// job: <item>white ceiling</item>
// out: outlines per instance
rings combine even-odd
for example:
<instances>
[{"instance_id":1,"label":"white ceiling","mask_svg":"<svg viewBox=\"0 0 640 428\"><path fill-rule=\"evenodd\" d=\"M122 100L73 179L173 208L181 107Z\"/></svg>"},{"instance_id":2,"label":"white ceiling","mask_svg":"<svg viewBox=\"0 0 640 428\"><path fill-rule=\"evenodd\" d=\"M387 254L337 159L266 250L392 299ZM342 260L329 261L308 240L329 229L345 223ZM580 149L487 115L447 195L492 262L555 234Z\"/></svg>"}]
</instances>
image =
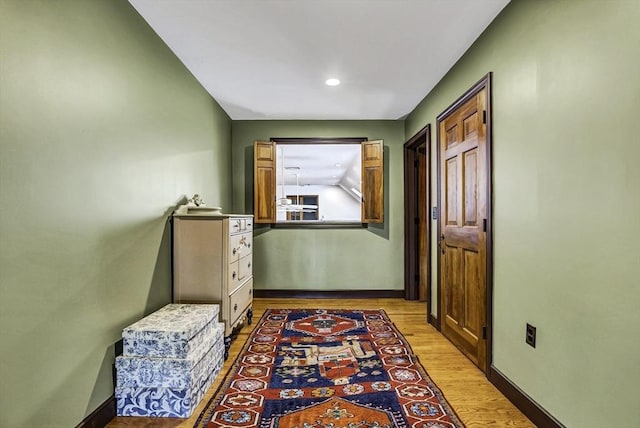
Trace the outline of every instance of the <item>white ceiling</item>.
<instances>
[{"instance_id":1,"label":"white ceiling","mask_svg":"<svg viewBox=\"0 0 640 428\"><path fill-rule=\"evenodd\" d=\"M338 185L348 175L356 174L360 183L361 153L360 143L352 144L331 144L321 143L319 144L278 144L276 164L277 168L277 185L283 184L290 185ZM357 188L361 188L358 183Z\"/></svg>"},{"instance_id":2,"label":"white ceiling","mask_svg":"<svg viewBox=\"0 0 640 428\"><path fill-rule=\"evenodd\" d=\"M407 115L449 70L510 0L128 0L228 114L233 120L314 119L399 119ZM330 77L340 78L342 85L328 88L323 82Z\"/></svg>"}]
</instances>

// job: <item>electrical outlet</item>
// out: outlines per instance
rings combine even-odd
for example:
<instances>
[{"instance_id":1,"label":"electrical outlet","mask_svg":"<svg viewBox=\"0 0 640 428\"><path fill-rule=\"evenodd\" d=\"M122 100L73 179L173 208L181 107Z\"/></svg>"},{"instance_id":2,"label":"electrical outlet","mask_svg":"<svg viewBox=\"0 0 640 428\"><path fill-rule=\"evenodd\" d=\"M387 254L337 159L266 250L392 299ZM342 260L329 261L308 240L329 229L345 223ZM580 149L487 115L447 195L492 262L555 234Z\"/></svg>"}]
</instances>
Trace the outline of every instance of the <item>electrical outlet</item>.
<instances>
[{"instance_id":1,"label":"electrical outlet","mask_svg":"<svg viewBox=\"0 0 640 428\"><path fill-rule=\"evenodd\" d=\"M536 347L536 327L533 326L527 323L526 326L526 330L525 339L526 343L534 348Z\"/></svg>"}]
</instances>

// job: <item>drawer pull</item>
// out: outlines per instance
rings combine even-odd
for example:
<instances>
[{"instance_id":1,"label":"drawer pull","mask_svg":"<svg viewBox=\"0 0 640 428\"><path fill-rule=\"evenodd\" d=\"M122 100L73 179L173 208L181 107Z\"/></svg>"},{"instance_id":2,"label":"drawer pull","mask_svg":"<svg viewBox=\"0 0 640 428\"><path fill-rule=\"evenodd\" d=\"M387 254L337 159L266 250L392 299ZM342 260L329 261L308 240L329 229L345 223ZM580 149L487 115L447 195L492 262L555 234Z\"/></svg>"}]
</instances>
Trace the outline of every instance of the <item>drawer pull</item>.
<instances>
[{"instance_id":1,"label":"drawer pull","mask_svg":"<svg viewBox=\"0 0 640 428\"><path fill-rule=\"evenodd\" d=\"M237 275L235 271L232 273L232 278L235 279Z\"/></svg>"},{"instance_id":2,"label":"drawer pull","mask_svg":"<svg viewBox=\"0 0 640 428\"><path fill-rule=\"evenodd\" d=\"M237 251L237 250L235 247L232 252L233 255L236 255Z\"/></svg>"},{"instance_id":3,"label":"drawer pull","mask_svg":"<svg viewBox=\"0 0 640 428\"><path fill-rule=\"evenodd\" d=\"M251 248L251 243L248 243L247 246L249 248Z\"/></svg>"},{"instance_id":4,"label":"drawer pull","mask_svg":"<svg viewBox=\"0 0 640 428\"><path fill-rule=\"evenodd\" d=\"M234 312L236 312L238 307L237 303L235 304L233 310L234 308Z\"/></svg>"},{"instance_id":5,"label":"drawer pull","mask_svg":"<svg viewBox=\"0 0 640 428\"><path fill-rule=\"evenodd\" d=\"M251 263L248 263L247 267L250 268L251 268Z\"/></svg>"},{"instance_id":6,"label":"drawer pull","mask_svg":"<svg viewBox=\"0 0 640 428\"><path fill-rule=\"evenodd\" d=\"M252 289L249 289L249 295L252 295Z\"/></svg>"}]
</instances>

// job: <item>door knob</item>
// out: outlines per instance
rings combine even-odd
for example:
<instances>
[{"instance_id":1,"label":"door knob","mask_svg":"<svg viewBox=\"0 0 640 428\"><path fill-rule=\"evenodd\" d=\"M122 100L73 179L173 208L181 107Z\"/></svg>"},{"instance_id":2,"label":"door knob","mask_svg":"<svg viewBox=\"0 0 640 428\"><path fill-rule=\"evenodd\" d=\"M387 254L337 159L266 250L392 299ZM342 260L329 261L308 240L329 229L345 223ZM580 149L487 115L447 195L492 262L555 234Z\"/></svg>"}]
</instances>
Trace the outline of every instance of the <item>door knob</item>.
<instances>
[{"instance_id":1,"label":"door knob","mask_svg":"<svg viewBox=\"0 0 640 428\"><path fill-rule=\"evenodd\" d=\"M443 233L440 238L439 246L442 254L445 254L446 248L445 240L445 236Z\"/></svg>"}]
</instances>

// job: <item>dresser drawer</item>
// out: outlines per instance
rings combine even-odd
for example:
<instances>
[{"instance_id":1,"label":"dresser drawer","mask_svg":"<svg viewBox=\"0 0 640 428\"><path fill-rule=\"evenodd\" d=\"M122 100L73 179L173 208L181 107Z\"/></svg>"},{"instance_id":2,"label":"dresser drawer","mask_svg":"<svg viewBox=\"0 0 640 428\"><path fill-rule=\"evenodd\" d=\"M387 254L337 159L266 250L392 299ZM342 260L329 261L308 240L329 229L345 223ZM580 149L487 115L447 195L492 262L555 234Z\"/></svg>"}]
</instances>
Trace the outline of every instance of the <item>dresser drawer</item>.
<instances>
[{"instance_id":1,"label":"dresser drawer","mask_svg":"<svg viewBox=\"0 0 640 428\"><path fill-rule=\"evenodd\" d=\"M238 249L239 257L241 258L252 253L253 239L252 233L243 233L240 237L238 245Z\"/></svg>"},{"instance_id":2,"label":"dresser drawer","mask_svg":"<svg viewBox=\"0 0 640 428\"><path fill-rule=\"evenodd\" d=\"M237 322L240 316L244 314L245 310L249 307L252 301L253 289L253 279L251 278L238 289L229 296L229 309L230 321L229 325L232 326Z\"/></svg>"},{"instance_id":3,"label":"dresser drawer","mask_svg":"<svg viewBox=\"0 0 640 428\"><path fill-rule=\"evenodd\" d=\"M228 271L228 289L230 293L238 288L242 282L240 275L240 270L239 263L240 263L237 259L234 263L230 263Z\"/></svg>"},{"instance_id":4,"label":"dresser drawer","mask_svg":"<svg viewBox=\"0 0 640 428\"><path fill-rule=\"evenodd\" d=\"M239 234L237 233L253 232L253 218L229 218L229 231L230 235Z\"/></svg>"},{"instance_id":5,"label":"dresser drawer","mask_svg":"<svg viewBox=\"0 0 640 428\"><path fill-rule=\"evenodd\" d=\"M253 242L252 241L252 233L244 233L242 234L233 235L230 237L229 248L229 263L233 262L249 254L251 255Z\"/></svg>"},{"instance_id":6,"label":"dresser drawer","mask_svg":"<svg viewBox=\"0 0 640 428\"><path fill-rule=\"evenodd\" d=\"M231 263L229 267L229 291L232 295L238 287L250 276L252 275L252 256L253 255L249 254L238 261Z\"/></svg>"},{"instance_id":7,"label":"dresser drawer","mask_svg":"<svg viewBox=\"0 0 640 428\"><path fill-rule=\"evenodd\" d=\"M239 277L241 282L247 278L252 275L252 254L242 257L239 261Z\"/></svg>"},{"instance_id":8,"label":"dresser drawer","mask_svg":"<svg viewBox=\"0 0 640 428\"><path fill-rule=\"evenodd\" d=\"M242 235L238 234L239 235L232 235L229 240L229 253L228 255L229 259L229 263L239 260L240 256L239 254L240 242Z\"/></svg>"}]
</instances>

